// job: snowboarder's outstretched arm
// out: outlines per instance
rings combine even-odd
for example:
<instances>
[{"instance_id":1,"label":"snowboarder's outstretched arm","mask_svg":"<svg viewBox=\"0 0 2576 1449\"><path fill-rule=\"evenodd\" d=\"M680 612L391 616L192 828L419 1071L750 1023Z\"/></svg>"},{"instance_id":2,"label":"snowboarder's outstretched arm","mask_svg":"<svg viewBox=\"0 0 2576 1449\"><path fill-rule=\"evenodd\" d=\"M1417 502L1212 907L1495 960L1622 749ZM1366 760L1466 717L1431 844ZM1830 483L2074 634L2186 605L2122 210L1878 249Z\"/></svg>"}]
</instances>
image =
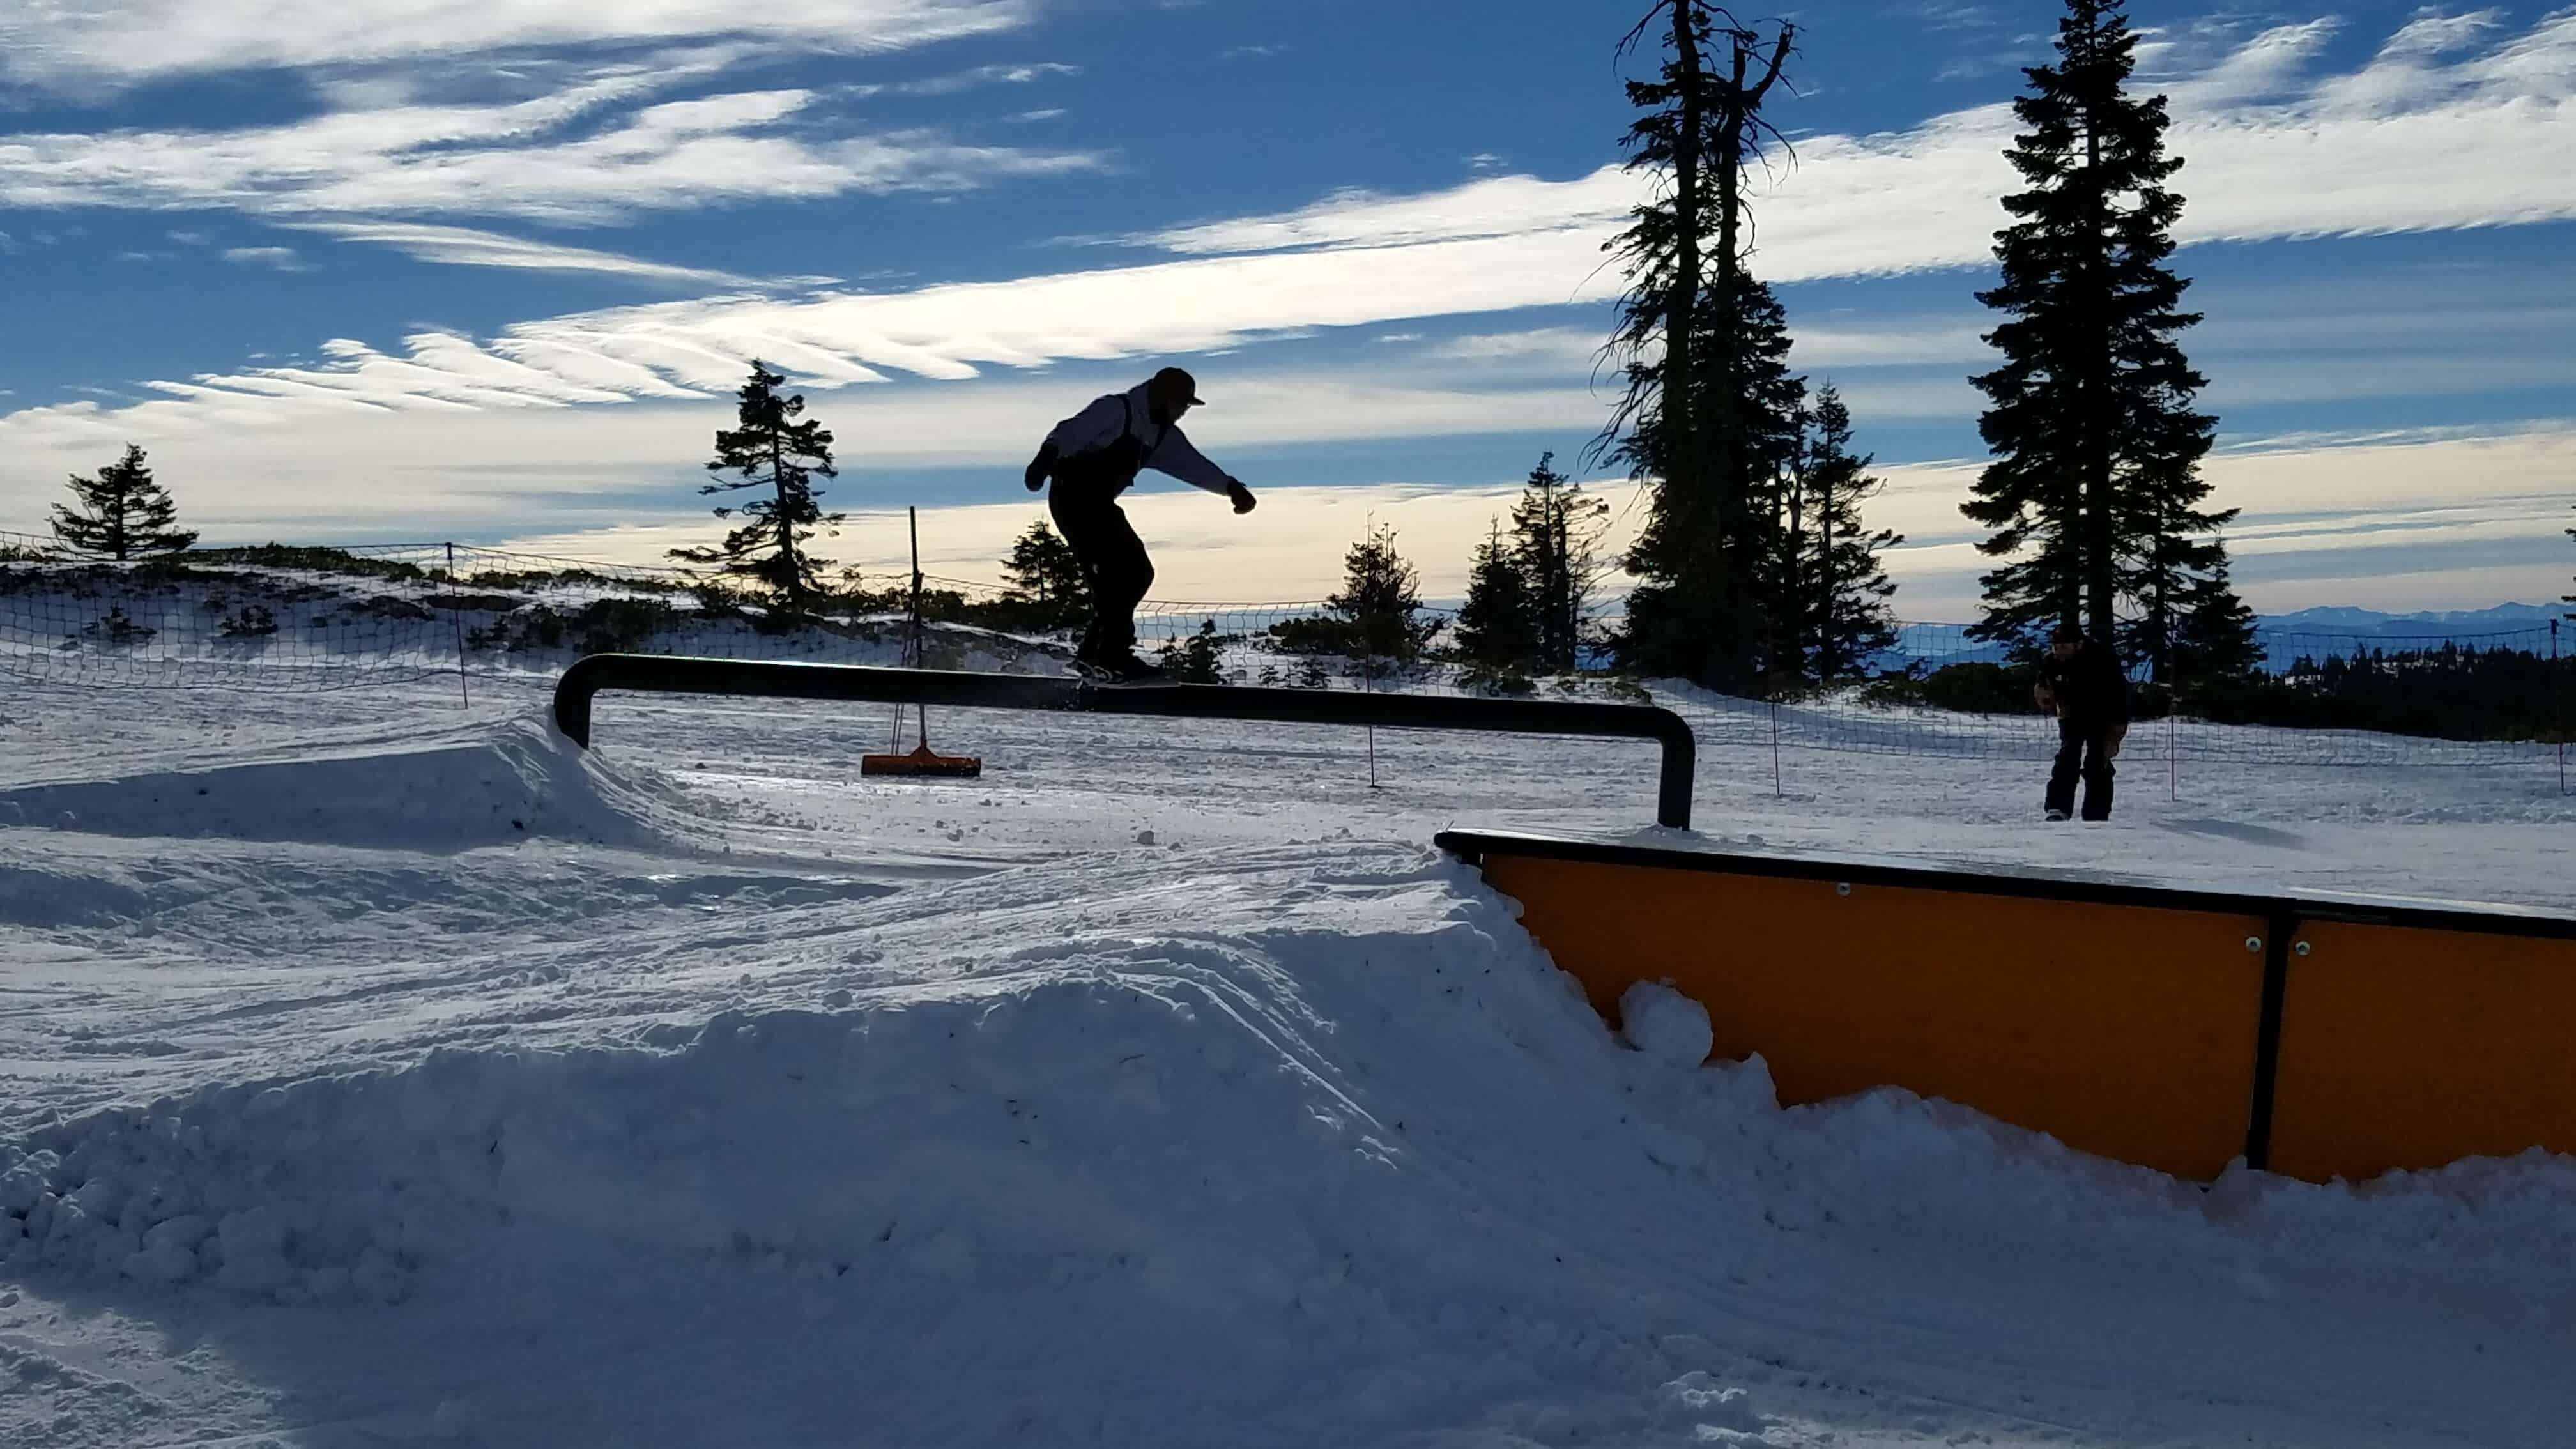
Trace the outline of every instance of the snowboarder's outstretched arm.
<instances>
[{"instance_id":1,"label":"snowboarder's outstretched arm","mask_svg":"<svg viewBox=\"0 0 2576 1449\"><path fill-rule=\"evenodd\" d=\"M1145 460L1148 466L1201 489L1226 496L1231 500L1237 513L1249 513L1256 503L1249 489L1200 453L1176 425L1167 429Z\"/></svg>"}]
</instances>

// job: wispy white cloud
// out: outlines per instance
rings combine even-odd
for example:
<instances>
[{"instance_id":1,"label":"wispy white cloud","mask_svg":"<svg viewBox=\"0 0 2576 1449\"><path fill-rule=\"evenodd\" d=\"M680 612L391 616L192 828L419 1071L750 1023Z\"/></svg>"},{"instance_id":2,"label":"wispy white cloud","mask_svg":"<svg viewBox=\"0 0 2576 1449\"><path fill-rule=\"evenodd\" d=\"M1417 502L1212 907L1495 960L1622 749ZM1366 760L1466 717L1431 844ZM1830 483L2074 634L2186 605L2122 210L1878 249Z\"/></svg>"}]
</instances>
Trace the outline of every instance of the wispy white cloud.
<instances>
[{"instance_id":1,"label":"wispy white cloud","mask_svg":"<svg viewBox=\"0 0 2576 1449\"><path fill-rule=\"evenodd\" d=\"M1032 15L1032 0L773 0L749 6L717 0L367 0L50 0L0 9L0 75L67 90L180 75L255 69L349 66L395 60L411 66L431 59L543 47L626 47L689 40L723 40L841 54L884 52L1021 26Z\"/></svg>"},{"instance_id":2,"label":"wispy white cloud","mask_svg":"<svg viewBox=\"0 0 2576 1449\"><path fill-rule=\"evenodd\" d=\"M295 272L314 270L294 248L282 246L252 246L226 249L221 255L225 261L237 264L266 266L280 271Z\"/></svg>"},{"instance_id":3,"label":"wispy white cloud","mask_svg":"<svg viewBox=\"0 0 2576 1449\"><path fill-rule=\"evenodd\" d=\"M390 355L349 342L315 368L199 376L148 408L154 427L240 421L310 406L544 406L729 388L756 355L817 386L841 386L905 374L937 380L973 379L987 369L1226 349L1314 328L1373 327L1609 298L1620 280L1601 266L1600 239L1635 200L1629 178L1608 169L1571 183L1502 176L1416 198L1340 197L1293 214L1179 229L1154 238L1177 255L1164 263L893 292L695 299L528 321L481 342L440 334ZM2477 225L2576 214L2576 85L2576 10L2499 43L2452 53L2415 95L2356 117L2311 79L2295 101L2221 105L2185 116L2178 144L2194 156L2185 233L2203 239ZM1785 280L1985 263L2001 187L2002 108L1983 108L1890 136L1810 138L1804 165L1763 203L1762 272ZM1954 363L1978 356L1972 323L1848 329L1831 322L1801 329L1802 367ZM757 93L646 111L657 130L678 135L788 108L795 93ZM1450 343L1502 356L1588 358L1594 338L1539 331L1539 339ZM1903 416L1956 416L1964 395L1955 376L1887 400ZM475 357L508 360L538 375L499 387L460 372ZM145 422L110 414L45 419L43 427L108 431ZM469 130L524 123L468 110L448 123ZM0 416L0 440L37 424Z\"/></svg>"},{"instance_id":4,"label":"wispy white cloud","mask_svg":"<svg viewBox=\"0 0 2576 1449\"><path fill-rule=\"evenodd\" d=\"M1927 29L1937 32L1989 29L1997 23L1992 7L1984 4L1962 3L1946 3L1942 0L1932 3L1906 4L1890 7L1897 15L1912 19Z\"/></svg>"},{"instance_id":5,"label":"wispy white cloud","mask_svg":"<svg viewBox=\"0 0 2576 1449\"><path fill-rule=\"evenodd\" d=\"M1050 77L1078 74L1079 66L1049 62L987 65L949 74L910 81L860 85L848 88L847 94L863 97L884 94L919 96L942 96L996 84L1025 84Z\"/></svg>"},{"instance_id":6,"label":"wispy white cloud","mask_svg":"<svg viewBox=\"0 0 2576 1449\"><path fill-rule=\"evenodd\" d=\"M561 357L606 359L670 387L719 390L737 384L747 359L758 356L815 386L881 381L892 371L947 382L976 377L988 366L1023 367L1171 352L1208 352L1292 330L1518 308L1591 265L1591 242L1569 232L1553 252L1506 240L1441 244L1428 257L1393 253L1375 274L1340 252L1209 259L989 284L956 284L883 294L829 293L809 298L717 297L603 310L514 325L484 344L438 332L413 336L398 357L346 340L331 343L322 367L260 370L196 377L178 401L145 404L154 427L232 426L267 412L290 413L316 396L396 408L426 398L434 405L615 401L618 397L560 397L534 383L509 399L490 398L455 371L472 354L489 354L550 370ZM145 423L143 418L87 417L57 421L105 430ZM30 423L25 414L0 415L0 441Z\"/></svg>"},{"instance_id":7,"label":"wispy white cloud","mask_svg":"<svg viewBox=\"0 0 2576 1449\"><path fill-rule=\"evenodd\" d=\"M2151 48L2143 48L2142 67L2165 90L2178 110L2205 113L2221 107L2294 95L2310 65L2345 24L2337 17L2323 17L2306 22L2268 27L2247 38L2231 23L2215 26L2207 39L2212 48L2168 38Z\"/></svg>"},{"instance_id":8,"label":"wispy white cloud","mask_svg":"<svg viewBox=\"0 0 2576 1449\"><path fill-rule=\"evenodd\" d=\"M723 270L655 262L615 252L570 246L465 227L409 222L351 222L317 221L287 223L297 229L328 235L342 240L388 246L416 259L441 264L619 276L657 283L759 290L830 285L837 279L826 277L755 278Z\"/></svg>"},{"instance_id":9,"label":"wispy white cloud","mask_svg":"<svg viewBox=\"0 0 2576 1449\"><path fill-rule=\"evenodd\" d=\"M2333 26L2325 21L2269 29L2246 40L2201 74L2175 81L2172 150L2188 159L2179 183L2189 202L2177 232L2187 242L2433 230L2576 218L2576 98L2576 10L2567 10L2486 49L2476 46L2496 25L2491 11L2454 20L2419 16L2359 71L2322 77L2307 73ZM2002 104L1951 113L1900 133L1807 136L1798 143L1799 165L1756 186L1761 273L1785 281L1975 265L1989 260L2000 198L2017 183L2001 154L2017 123ZM1125 239L1187 255L1414 245L1467 238L1536 237L1571 228L1598 237L1619 226L1642 197L1638 182L1614 166L1568 182L1501 176L1418 196L1344 192L1292 212L1166 229Z\"/></svg>"},{"instance_id":10,"label":"wispy white cloud","mask_svg":"<svg viewBox=\"0 0 2576 1449\"><path fill-rule=\"evenodd\" d=\"M1843 367L1895 367L1977 363L1992 356L1981 340L1982 321L1957 317L1937 316L1917 318L1893 317L1864 327L1833 320L1803 323L1794 330L1793 366L1807 371ZM1559 326L1508 332L1464 334L1433 341L1422 349L1423 356L1450 361L1533 369L1564 377L1584 376L1603 360L1603 335L1599 330Z\"/></svg>"},{"instance_id":11,"label":"wispy white cloud","mask_svg":"<svg viewBox=\"0 0 2576 1449\"><path fill-rule=\"evenodd\" d=\"M807 199L863 192L960 191L1003 177L1084 171L1100 164L1088 154L965 145L924 130L833 136L779 127L817 102L816 93L797 89L739 92L625 108L688 72L616 67L527 100L486 105L413 105L338 111L297 123L222 131L128 131L0 136L0 205L30 208L232 209L264 216L507 216L565 224L600 224L640 213L754 200ZM619 112L595 130L575 127L604 111Z\"/></svg>"}]
</instances>

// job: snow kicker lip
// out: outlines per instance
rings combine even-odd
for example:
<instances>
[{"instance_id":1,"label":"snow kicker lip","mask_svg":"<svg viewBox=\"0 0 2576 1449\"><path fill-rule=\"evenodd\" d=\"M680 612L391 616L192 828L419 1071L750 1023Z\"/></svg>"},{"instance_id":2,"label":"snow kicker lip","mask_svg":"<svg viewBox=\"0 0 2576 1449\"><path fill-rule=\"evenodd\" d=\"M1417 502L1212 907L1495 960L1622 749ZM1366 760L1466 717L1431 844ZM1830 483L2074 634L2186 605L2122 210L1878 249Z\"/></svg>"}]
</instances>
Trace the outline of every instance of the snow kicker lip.
<instances>
[{"instance_id":1,"label":"snow kicker lip","mask_svg":"<svg viewBox=\"0 0 2576 1449\"><path fill-rule=\"evenodd\" d=\"M647 846L662 843L640 819L628 789L596 773L596 766L533 720L523 720L404 744L384 743L352 751L214 765L200 770L164 770L118 778L31 785L0 791L0 825L51 827L123 837L201 836L433 851L466 849L540 836L611 845Z\"/></svg>"}]
</instances>

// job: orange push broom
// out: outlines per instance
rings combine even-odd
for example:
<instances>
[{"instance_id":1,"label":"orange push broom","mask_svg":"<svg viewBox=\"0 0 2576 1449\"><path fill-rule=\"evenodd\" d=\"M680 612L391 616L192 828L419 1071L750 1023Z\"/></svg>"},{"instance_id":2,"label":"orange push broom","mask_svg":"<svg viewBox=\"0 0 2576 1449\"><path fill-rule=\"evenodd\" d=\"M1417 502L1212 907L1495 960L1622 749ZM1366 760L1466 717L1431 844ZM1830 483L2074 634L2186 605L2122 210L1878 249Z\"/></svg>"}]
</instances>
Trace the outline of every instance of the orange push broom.
<instances>
[{"instance_id":1,"label":"orange push broom","mask_svg":"<svg viewBox=\"0 0 2576 1449\"><path fill-rule=\"evenodd\" d=\"M981 758L943 755L934 751L928 741L926 706L916 704L919 742L911 752L863 755L860 774L867 776L954 778L977 778L981 771ZM905 642L903 663L908 667L919 667L922 659L920 608L923 580L919 567L917 513L908 509L911 519L913 568L908 637ZM895 715L890 751L900 749L903 711L899 705Z\"/></svg>"}]
</instances>

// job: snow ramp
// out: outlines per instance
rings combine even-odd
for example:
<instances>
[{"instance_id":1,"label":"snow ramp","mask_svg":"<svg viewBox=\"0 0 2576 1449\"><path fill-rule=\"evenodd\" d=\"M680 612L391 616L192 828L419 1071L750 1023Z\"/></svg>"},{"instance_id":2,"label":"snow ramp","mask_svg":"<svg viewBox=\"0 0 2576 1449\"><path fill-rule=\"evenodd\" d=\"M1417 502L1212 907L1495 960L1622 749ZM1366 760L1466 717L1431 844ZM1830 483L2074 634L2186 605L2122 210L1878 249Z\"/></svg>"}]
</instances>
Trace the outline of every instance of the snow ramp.
<instances>
[{"instance_id":1,"label":"snow ramp","mask_svg":"<svg viewBox=\"0 0 2576 1449\"><path fill-rule=\"evenodd\" d=\"M245 751L144 760L109 778L62 778L0 789L0 825L27 825L137 838L200 837L431 851L461 850L540 837L609 845L667 844L668 833L655 824L676 809L651 787L627 779L570 744L540 716L423 734L407 730L284 737Z\"/></svg>"},{"instance_id":2,"label":"snow ramp","mask_svg":"<svg viewBox=\"0 0 2576 1449\"><path fill-rule=\"evenodd\" d=\"M2239 1175L2213 1195L1901 1092L1782 1112L1761 1063L1702 1070L1688 1004L1649 985L1630 1004L1643 1051L1616 1037L1467 868L1421 849L1286 848L1091 858L888 896L754 960L722 945L658 963L656 1009L642 1020L568 990L543 1042L447 1047L425 1029L408 1064L223 1086L66 1122L0 1147L0 1235L9 1273L90 1306L153 1317L262 1387L258 1399L309 1442L868 1444L1844 1444L2065 1441L2069 1426L2176 1443L2244 1429L2267 1442L2400 1442L2411 1425L2490 1444L2544 1443L2545 1407L2526 1389L2575 1348L2576 1181L2562 1162L2494 1166L2354 1193ZM98 1426L97 1443L182 1443L207 1423L133 1420Z\"/></svg>"}]
</instances>

